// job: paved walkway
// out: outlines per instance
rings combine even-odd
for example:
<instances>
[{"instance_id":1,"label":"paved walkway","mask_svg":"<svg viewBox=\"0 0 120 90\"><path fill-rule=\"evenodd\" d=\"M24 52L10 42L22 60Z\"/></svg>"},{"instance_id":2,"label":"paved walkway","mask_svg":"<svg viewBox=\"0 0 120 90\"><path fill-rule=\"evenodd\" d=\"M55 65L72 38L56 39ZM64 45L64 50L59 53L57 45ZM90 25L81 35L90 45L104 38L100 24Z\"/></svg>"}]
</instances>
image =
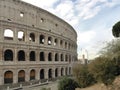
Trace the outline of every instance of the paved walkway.
<instances>
[{"instance_id":1,"label":"paved walkway","mask_svg":"<svg viewBox=\"0 0 120 90\"><path fill-rule=\"evenodd\" d=\"M24 87L23 90L42 90L42 88L45 88L49 90L58 90L57 85L58 87L58 82L57 81L55 82L49 82L49 84L43 85L38 86L40 85L36 86L30 87Z\"/></svg>"},{"instance_id":2,"label":"paved walkway","mask_svg":"<svg viewBox=\"0 0 120 90\"><path fill-rule=\"evenodd\" d=\"M58 84L58 81L54 81L56 82L47 82L43 83L39 84L41 83L37 84L28 86L23 86L22 88L22 85L20 89L20 87L11 89L6 89L9 90L43 90L41 89L46 88L48 90L58 90L58 86L57 88Z\"/></svg>"}]
</instances>

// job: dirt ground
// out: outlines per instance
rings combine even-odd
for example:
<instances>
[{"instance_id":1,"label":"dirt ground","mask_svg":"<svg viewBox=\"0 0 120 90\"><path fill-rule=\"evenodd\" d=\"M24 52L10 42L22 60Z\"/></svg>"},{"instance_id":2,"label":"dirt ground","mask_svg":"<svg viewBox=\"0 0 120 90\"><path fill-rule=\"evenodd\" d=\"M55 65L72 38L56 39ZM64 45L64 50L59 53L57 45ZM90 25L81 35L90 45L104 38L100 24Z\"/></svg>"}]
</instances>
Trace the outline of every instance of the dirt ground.
<instances>
[{"instance_id":1,"label":"dirt ground","mask_svg":"<svg viewBox=\"0 0 120 90\"><path fill-rule=\"evenodd\" d=\"M108 90L105 88L107 87L102 84L95 84L95 85L85 88L80 89L78 88L75 90Z\"/></svg>"},{"instance_id":2,"label":"dirt ground","mask_svg":"<svg viewBox=\"0 0 120 90\"><path fill-rule=\"evenodd\" d=\"M95 84L95 85L85 88L81 89L77 88L76 90L108 90L104 84ZM111 90L120 90L120 76L118 76L114 81L112 85L112 86L107 87Z\"/></svg>"}]
</instances>

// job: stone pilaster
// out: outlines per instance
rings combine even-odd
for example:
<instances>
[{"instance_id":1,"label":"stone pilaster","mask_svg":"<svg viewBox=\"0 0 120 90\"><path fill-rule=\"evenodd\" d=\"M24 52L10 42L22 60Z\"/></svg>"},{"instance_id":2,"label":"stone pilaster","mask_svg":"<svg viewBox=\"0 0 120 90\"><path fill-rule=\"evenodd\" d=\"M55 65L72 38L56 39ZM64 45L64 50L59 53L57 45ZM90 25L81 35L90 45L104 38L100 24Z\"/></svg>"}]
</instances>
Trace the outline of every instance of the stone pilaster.
<instances>
[{"instance_id":1,"label":"stone pilaster","mask_svg":"<svg viewBox=\"0 0 120 90\"><path fill-rule=\"evenodd\" d=\"M45 56L44 54L45 60L47 63L48 61L48 51L46 51L44 52Z\"/></svg>"},{"instance_id":2,"label":"stone pilaster","mask_svg":"<svg viewBox=\"0 0 120 90\"><path fill-rule=\"evenodd\" d=\"M35 35L35 43L38 44L39 44L39 40L40 42L39 37L39 33L35 33L36 37Z\"/></svg>"},{"instance_id":3,"label":"stone pilaster","mask_svg":"<svg viewBox=\"0 0 120 90\"><path fill-rule=\"evenodd\" d=\"M39 57L40 52L38 51L37 50L35 54L36 56L36 62L38 62L39 64L40 60L40 55Z\"/></svg>"},{"instance_id":4,"label":"stone pilaster","mask_svg":"<svg viewBox=\"0 0 120 90\"><path fill-rule=\"evenodd\" d=\"M4 75L3 70L0 70L0 85L3 85L4 83Z\"/></svg>"},{"instance_id":5,"label":"stone pilaster","mask_svg":"<svg viewBox=\"0 0 120 90\"><path fill-rule=\"evenodd\" d=\"M61 68L59 66L58 71L58 75L60 78L61 74Z\"/></svg>"},{"instance_id":6,"label":"stone pilaster","mask_svg":"<svg viewBox=\"0 0 120 90\"><path fill-rule=\"evenodd\" d=\"M18 74L17 70L14 70L13 75L13 83L17 83L18 81Z\"/></svg>"},{"instance_id":7,"label":"stone pilaster","mask_svg":"<svg viewBox=\"0 0 120 90\"><path fill-rule=\"evenodd\" d=\"M3 59L2 57L4 53L3 50L2 46L0 46L0 61L4 60Z\"/></svg>"},{"instance_id":8,"label":"stone pilaster","mask_svg":"<svg viewBox=\"0 0 120 90\"><path fill-rule=\"evenodd\" d=\"M16 28L12 29L14 30L13 33L14 37L13 35L13 39L16 43L18 40L18 32Z\"/></svg>"},{"instance_id":9,"label":"stone pilaster","mask_svg":"<svg viewBox=\"0 0 120 90\"><path fill-rule=\"evenodd\" d=\"M45 75L45 79L48 79L48 68L45 68L45 73L44 71Z\"/></svg>"},{"instance_id":10,"label":"stone pilaster","mask_svg":"<svg viewBox=\"0 0 120 90\"><path fill-rule=\"evenodd\" d=\"M30 79L30 71L29 70L25 70L25 81L29 81Z\"/></svg>"},{"instance_id":11,"label":"stone pilaster","mask_svg":"<svg viewBox=\"0 0 120 90\"><path fill-rule=\"evenodd\" d=\"M38 67L36 70L36 80L40 80L40 71Z\"/></svg>"},{"instance_id":12,"label":"stone pilaster","mask_svg":"<svg viewBox=\"0 0 120 90\"><path fill-rule=\"evenodd\" d=\"M52 78L55 78L55 68L52 68Z\"/></svg>"},{"instance_id":13,"label":"stone pilaster","mask_svg":"<svg viewBox=\"0 0 120 90\"><path fill-rule=\"evenodd\" d=\"M54 37L51 36L52 40L51 41L51 45L54 46Z\"/></svg>"},{"instance_id":14,"label":"stone pilaster","mask_svg":"<svg viewBox=\"0 0 120 90\"><path fill-rule=\"evenodd\" d=\"M25 59L27 63L31 62L28 60L30 59L29 56L30 51L29 50L25 50L25 57L26 55Z\"/></svg>"},{"instance_id":15,"label":"stone pilaster","mask_svg":"<svg viewBox=\"0 0 120 90\"><path fill-rule=\"evenodd\" d=\"M48 37L49 36L45 35L45 40L44 44L47 45L48 45Z\"/></svg>"}]
</instances>

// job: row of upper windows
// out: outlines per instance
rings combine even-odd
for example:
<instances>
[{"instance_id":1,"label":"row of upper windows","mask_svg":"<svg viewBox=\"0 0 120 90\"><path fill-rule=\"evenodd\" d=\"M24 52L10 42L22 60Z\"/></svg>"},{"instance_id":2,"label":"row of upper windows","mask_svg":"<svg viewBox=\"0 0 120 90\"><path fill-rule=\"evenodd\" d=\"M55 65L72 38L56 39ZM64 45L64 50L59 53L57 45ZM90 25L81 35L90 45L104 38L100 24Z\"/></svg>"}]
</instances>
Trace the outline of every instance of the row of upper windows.
<instances>
[{"instance_id":1,"label":"row of upper windows","mask_svg":"<svg viewBox=\"0 0 120 90\"><path fill-rule=\"evenodd\" d=\"M74 59L70 56L72 55L64 54L55 53L54 57L53 54L54 53L49 52L47 56L48 57L47 60L49 61L53 61L53 59L56 61L67 61L71 62L71 60ZM7 49L6 51L5 49L4 56L4 60L7 61L13 61L13 51L9 49ZM19 50L21 51L18 51L17 55L18 61L25 61L26 60L25 57L26 56L24 50ZM36 51L31 51L29 54L29 60L32 61L36 61L36 56L37 56L35 52ZM46 58L45 53L46 52L40 52L39 55L39 60L41 61L45 61L45 56Z\"/></svg>"},{"instance_id":2,"label":"row of upper windows","mask_svg":"<svg viewBox=\"0 0 120 90\"><path fill-rule=\"evenodd\" d=\"M41 24L44 23L48 23L46 24L51 23L49 24L51 25L47 25L51 27L48 28L52 29L51 26L52 25L52 28L53 26L56 30L55 26L56 27L60 26L61 27L63 31L61 32L65 31L66 33L66 29L68 32L70 28L70 32L69 32L66 34L71 36L76 34L75 33L74 30L72 30L71 26L63 21L63 23L62 23L58 21L56 20L58 19L54 20L49 18L46 19L46 17L41 17L42 15L39 16L39 12L38 15L33 14L33 12L28 12L23 10L15 9L12 8L8 6L4 6L8 8L5 9L5 12L6 12L10 14L11 15L4 16L7 14L5 13L5 15L3 14L3 17L9 21L10 22L14 21L15 18L14 19L13 14L15 16L16 14L16 17L18 21L19 23L19 21L24 24L29 23L30 25L30 26L34 27L38 26L39 28L39 25L46 26ZM2 10L5 8L1 8ZM30 19L28 19L29 16ZM26 21L29 20L31 21ZM58 27L57 30L59 29ZM3 11L2 14L3 13L4 13ZM37 26L36 24L37 22ZM54 24L50 24L52 23ZM65 23L65 27L64 25ZM15 12L15 15L14 14ZM10 17L7 17L8 16ZM36 18L37 17L39 18ZM71 32L72 31L74 32Z\"/></svg>"},{"instance_id":3,"label":"row of upper windows","mask_svg":"<svg viewBox=\"0 0 120 90\"><path fill-rule=\"evenodd\" d=\"M46 39L45 35L40 35L39 38L39 44L45 44L45 41L48 45L52 45L57 46L57 45L62 47L60 48L71 49L76 49L76 45L74 44L70 44L69 42L61 40L58 42L58 40L56 37L53 41L53 38L50 36ZM13 30L9 29L5 29L4 32L4 39L7 40L13 40L14 36L14 34ZM19 41L25 41L25 37L26 37L25 33L22 31L18 31L18 33L17 37ZM30 33L29 36L29 41L33 42L37 41L36 38L37 40L35 33Z\"/></svg>"},{"instance_id":4,"label":"row of upper windows","mask_svg":"<svg viewBox=\"0 0 120 90\"><path fill-rule=\"evenodd\" d=\"M22 11L19 11L19 15L21 19L23 18L24 20L24 16L25 18L27 14L25 13L27 12ZM45 23L47 21L45 20L49 20L42 17L40 18L39 19L41 23ZM35 19L37 17L35 15L30 13L29 16L30 14L31 18ZM8 22L12 22L12 20L10 18L6 20L10 21ZM58 27L58 24L56 23L53 24L55 25L53 26ZM34 26L36 25L31 25ZM67 30L66 28L65 30ZM52 20L52 22L53 22L53 21Z\"/></svg>"}]
</instances>

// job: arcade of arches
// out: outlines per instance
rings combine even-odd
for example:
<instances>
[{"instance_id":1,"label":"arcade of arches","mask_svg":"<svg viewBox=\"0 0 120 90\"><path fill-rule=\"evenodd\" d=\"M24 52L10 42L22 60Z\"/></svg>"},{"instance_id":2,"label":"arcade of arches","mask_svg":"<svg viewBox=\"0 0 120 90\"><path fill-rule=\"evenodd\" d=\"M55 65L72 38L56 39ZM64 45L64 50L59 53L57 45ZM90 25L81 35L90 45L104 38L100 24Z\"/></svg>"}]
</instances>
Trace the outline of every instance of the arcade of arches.
<instances>
[{"instance_id":1,"label":"arcade of arches","mask_svg":"<svg viewBox=\"0 0 120 90\"><path fill-rule=\"evenodd\" d=\"M24 84L34 82L41 82L47 80L56 79L59 77L68 75L72 75L72 67L75 61L77 61L77 34L73 27L63 20L52 14L44 10L32 5L25 3L20 0L0 0L0 11L1 9L0 18L0 85L9 84L11 85L23 82Z\"/></svg>"},{"instance_id":2,"label":"arcade of arches","mask_svg":"<svg viewBox=\"0 0 120 90\"><path fill-rule=\"evenodd\" d=\"M39 72L37 72L37 69L25 70L20 70L17 72L13 70L5 71L4 74L4 84L16 83L28 81L34 80L38 80L49 79L55 78L66 75L71 75L71 67L61 67L63 68L57 67L59 68L44 68L46 69L42 68L44 69L39 69Z\"/></svg>"}]
</instances>

